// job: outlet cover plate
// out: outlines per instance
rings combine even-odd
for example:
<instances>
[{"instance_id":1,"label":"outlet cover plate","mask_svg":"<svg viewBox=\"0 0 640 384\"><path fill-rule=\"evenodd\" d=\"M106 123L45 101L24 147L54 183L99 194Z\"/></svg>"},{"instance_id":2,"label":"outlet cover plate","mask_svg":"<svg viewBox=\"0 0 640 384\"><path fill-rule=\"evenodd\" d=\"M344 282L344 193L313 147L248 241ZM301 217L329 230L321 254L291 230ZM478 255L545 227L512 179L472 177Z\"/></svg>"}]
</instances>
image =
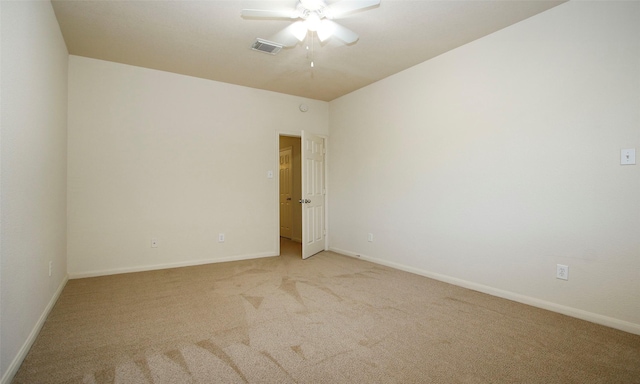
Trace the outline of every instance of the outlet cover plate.
<instances>
[{"instance_id":1,"label":"outlet cover plate","mask_svg":"<svg viewBox=\"0 0 640 384\"><path fill-rule=\"evenodd\" d=\"M567 280L568 280L569 267L565 265L557 264L557 272L556 276L558 279Z\"/></svg>"}]
</instances>

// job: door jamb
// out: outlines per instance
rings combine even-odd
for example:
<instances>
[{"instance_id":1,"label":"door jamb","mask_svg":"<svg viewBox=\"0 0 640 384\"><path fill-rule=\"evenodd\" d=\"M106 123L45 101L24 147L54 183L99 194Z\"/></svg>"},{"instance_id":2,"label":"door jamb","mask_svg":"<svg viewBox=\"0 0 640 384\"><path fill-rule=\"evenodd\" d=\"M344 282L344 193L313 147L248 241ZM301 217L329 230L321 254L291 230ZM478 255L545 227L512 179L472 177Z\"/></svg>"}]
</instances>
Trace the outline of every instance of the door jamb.
<instances>
[{"instance_id":1,"label":"door jamb","mask_svg":"<svg viewBox=\"0 0 640 384\"><path fill-rule=\"evenodd\" d=\"M291 165L290 180L293 180L293 147L289 146L284 148L279 148L279 153L278 157L280 161L281 154L283 150L285 151L289 150L291 154ZM292 226L291 231L291 239L293 239L293 220L294 222L293 215L293 206L294 202L292 199L291 203L290 218L290 222ZM278 195L280 198L280 182L279 177L280 176L279 167L277 173L278 175L277 183L278 181ZM279 219L279 236L282 236L281 229L281 216ZM278 168L280 164L278 160ZM280 207L280 200L278 199L279 203ZM278 211L280 214L280 209ZM293 193L290 194L293 195Z\"/></svg>"}]
</instances>

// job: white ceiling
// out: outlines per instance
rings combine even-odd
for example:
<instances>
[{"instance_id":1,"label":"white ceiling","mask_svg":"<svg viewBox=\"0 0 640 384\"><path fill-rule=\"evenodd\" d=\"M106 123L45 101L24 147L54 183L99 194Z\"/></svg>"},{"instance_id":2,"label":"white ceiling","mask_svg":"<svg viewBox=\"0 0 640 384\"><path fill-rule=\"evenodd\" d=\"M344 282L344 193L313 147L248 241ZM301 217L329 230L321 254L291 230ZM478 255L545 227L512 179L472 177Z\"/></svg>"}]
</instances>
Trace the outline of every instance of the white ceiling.
<instances>
[{"instance_id":1,"label":"white ceiling","mask_svg":"<svg viewBox=\"0 0 640 384\"><path fill-rule=\"evenodd\" d=\"M359 41L348 46L332 39L322 46L315 38L313 46L314 69L310 65L309 53L303 44L282 50L275 56L251 50L250 47L257 37L267 39L291 23L286 20L243 19L239 14L243 8L273 9L294 8L297 0L266 0L256 1L224 0L190 1L52 0L53 6L70 54L144 67L315 99L329 101L448 51L544 11L563 2L542 0L458 1L382 0L380 5L335 21L361 35Z\"/></svg>"}]
</instances>

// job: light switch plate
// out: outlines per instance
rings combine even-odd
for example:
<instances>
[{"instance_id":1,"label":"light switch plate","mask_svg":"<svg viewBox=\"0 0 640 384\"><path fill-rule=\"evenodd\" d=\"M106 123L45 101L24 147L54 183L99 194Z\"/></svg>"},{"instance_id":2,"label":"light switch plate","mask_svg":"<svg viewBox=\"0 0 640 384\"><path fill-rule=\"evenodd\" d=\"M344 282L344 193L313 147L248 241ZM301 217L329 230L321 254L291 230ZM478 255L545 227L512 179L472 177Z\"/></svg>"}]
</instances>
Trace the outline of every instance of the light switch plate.
<instances>
[{"instance_id":1,"label":"light switch plate","mask_svg":"<svg viewBox=\"0 0 640 384\"><path fill-rule=\"evenodd\" d=\"M623 165L635 165L636 163L635 152L635 148L630 148L632 149L622 149L621 152L621 160L620 164Z\"/></svg>"},{"instance_id":2,"label":"light switch plate","mask_svg":"<svg viewBox=\"0 0 640 384\"><path fill-rule=\"evenodd\" d=\"M274 176L274 174L272 170L269 170L267 173L267 178L272 179Z\"/></svg>"}]
</instances>

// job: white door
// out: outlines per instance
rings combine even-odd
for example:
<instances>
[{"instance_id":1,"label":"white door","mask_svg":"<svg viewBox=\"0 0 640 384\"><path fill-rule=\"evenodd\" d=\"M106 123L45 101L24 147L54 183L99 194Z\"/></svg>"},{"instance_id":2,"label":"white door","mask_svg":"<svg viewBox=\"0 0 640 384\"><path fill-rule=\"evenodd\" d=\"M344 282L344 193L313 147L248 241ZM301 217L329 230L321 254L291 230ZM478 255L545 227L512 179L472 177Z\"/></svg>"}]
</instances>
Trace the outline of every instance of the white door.
<instances>
[{"instance_id":1,"label":"white door","mask_svg":"<svg viewBox=\"0 0 640 384\"><path fill-rule=\"evenodd\" d=\"M302 206L303 233L302 238L303 242L302 253L303 260L325 249L325 196L326 192L325 187L325 151L324 138L303 132L302 130L302 157L303 161L302 172L302 198L300 202Z\"/></svg>"},{"instance_id":2,"label":"white door","mask_svg":"<svg viewBox=\"0 0 640 384\"><path fill-rule=\"evenodd\" d=\"M292 229L293 218L292 203L292 189L293 185L292 162L292 148L288 146L288 148L280 150L279 161L280 164L279 169L279 192L280 196L279 200L280 204L280 236L291 239L293 234Z\"/></svg>"}]
</instances>

